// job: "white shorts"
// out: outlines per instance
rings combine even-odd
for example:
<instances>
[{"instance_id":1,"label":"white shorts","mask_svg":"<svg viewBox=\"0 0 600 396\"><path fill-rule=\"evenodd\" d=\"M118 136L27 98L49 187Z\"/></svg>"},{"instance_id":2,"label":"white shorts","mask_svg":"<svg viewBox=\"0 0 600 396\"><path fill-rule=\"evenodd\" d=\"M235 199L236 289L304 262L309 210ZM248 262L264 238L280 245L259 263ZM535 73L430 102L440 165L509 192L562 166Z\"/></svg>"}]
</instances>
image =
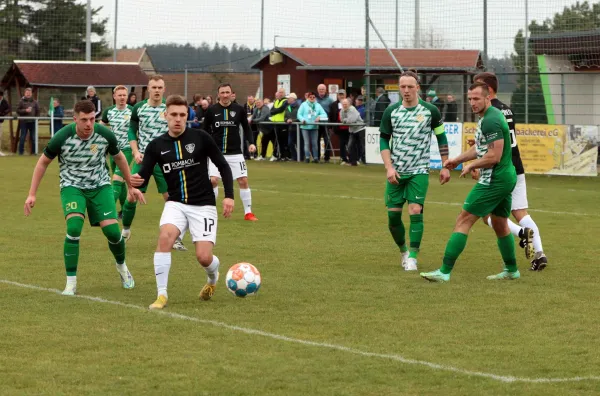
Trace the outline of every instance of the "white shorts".
<instances>
[{"instance_id":1,"label":"white shorts","mask_svg":"<svg viewBox=\"0 0 600 396\"><path fill-rule=\"evenodd\" d=\"M517 175L517 180L516 185L512 193L512 203L511 210L528 209L527 191L526 186L525 174Z\"/></svg>"},{"instance_id":2,"label":"white shorts","mask_svg":"<svg viewBox=\"0 0 600 396\"><path fill-rule=\"evenodd\" d=\"M246 164L244 157L241 153L237 155L224 155L225 158L231 169L234 181L243 177L247 177L248 175ZM221 179L220 173L217 167L216 167L209 158L209 177L216 177Z\"/></svg>"},{"instance_id":3,"label":"white shorts","mask_svg":"<svg viewBox=\"0 0 600 396\"><path fill-rule=\"evenodd\" d=\"M160 221L160 226L167 224L174 224L180 231L182 236L189 229L193 242L202 241L208 241L216 245L217 225L217 221L218 217L217 213L216 206L200 206L190 205L178 202L170 201L166 201Z\"/></svg>"}]
</instances>

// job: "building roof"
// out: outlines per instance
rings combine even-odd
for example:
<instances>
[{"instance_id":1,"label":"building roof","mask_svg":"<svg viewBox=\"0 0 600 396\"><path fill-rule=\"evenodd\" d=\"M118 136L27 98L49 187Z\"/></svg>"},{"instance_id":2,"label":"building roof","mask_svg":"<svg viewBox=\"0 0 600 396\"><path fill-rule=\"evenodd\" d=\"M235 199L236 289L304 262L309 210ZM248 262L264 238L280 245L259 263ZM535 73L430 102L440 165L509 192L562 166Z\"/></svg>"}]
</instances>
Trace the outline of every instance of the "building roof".
<instances>
[{"instance_id":1,"label":"building roof","mask_svg":"<svg viewBox=\"0 0 600 396\"><path fill-rule=\"evenodd\" d=\"M565 32L539 35L530 37L529 42L535 55L569 55L592 54L600 54L600 28L594 30Z\"/></svg>"},{"instance_id":2,"label":"building roof","mask_svg":"<svg viewBox=\"0 0 600 396\"><path fill-rule=\"evenodd\" d=\"M143 57L146 52L146 48L137 48L135 49L121 49L117 50L117 57L116 62L128 62L139 63ZM113 56L109 56L101 60L107 62L113 62Z\"/></svg>"},{"instance_id":3,"label":"building roof","mask_svg":"<svg viewBox=\"0 0 600 396\"><path fill-rule=\"evenodd\" d=\"M414 68L420 71L446 70L451 71L474 71L479 69L483 66L480 51L476 50L423 49L422 49L392 49L391 51L404 69ZM279 52L300 64L296 69L305 70L365 70L365 48L285 48L275 47L274 51ZM374 70L397 70L396 64L385 49L369 49L370 68ZM269 53L252 65L252 68L259 68L269 60Z\"/></svg>"},{"instance_id":4,"label":"building roof","mask_svg":"<svg viewBox=\"0 0 600 396\"><path fill-rule=\"evenodd\" d=\"M69 87L86 87L91 85L95 87L113 87L117 85L126 85L145 86L148 82L148 77L137 63L88 62L48 61L26 61L16 60L11 68L2 79L2 85L7 85L9 78L15 73L20 73L29 85L36 86Z\"/></svg>"}]
</instances>

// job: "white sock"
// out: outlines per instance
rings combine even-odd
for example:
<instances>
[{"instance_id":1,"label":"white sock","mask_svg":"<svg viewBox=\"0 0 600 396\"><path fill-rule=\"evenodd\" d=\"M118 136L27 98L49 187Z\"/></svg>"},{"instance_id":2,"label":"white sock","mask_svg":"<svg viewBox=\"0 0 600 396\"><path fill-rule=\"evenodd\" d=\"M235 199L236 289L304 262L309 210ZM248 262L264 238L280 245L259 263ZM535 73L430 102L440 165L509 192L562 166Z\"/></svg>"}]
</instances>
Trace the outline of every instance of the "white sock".
<instances>
[{"instance_id":1,"label":"white sock","mask_svg":"<svg viewBox=\"0 0 600 396\"><path fill-rule=\"evenodd\" d=\"M213 259L211 263L208 267L204 267L208 277L207 283L213 285L215 285L217 281L219 265L220 263L219 259L214 255L213 254Z\"/></svg>"},{"instance_id":2,"label":"white sock","mask_svg":"<svg viewBox=\"0 0 600 396\"><path fill-rule=\"evenodd\" d=\"M171 253L155 252L154 257L154 264L158 295L163 295L168 298L167 289L168 277L171 265Z\"/></svg>"},{"instance_id":3,"label":"white sock","mask_svg":"<svg viewBox=\"0 0 600 396\"><path fill-rule=\"evenodd\" d=\"M509 219L507 219L508 224L510 231L514 236L519 237L519 232L520 232L522 228L518 225L513 222ZM492 225L492 219L490 215L487 222L489 226L493 228Z\"/></svg>"},{"instance_id":4,"label":"white sock","mask_svg":"<svg viewBox=\"0 0 600 396\"><path fill-rule=\"evenodd\" d=\"M116 264L116 267L118 271L121 275L126 276L128 271L128 268L125 262L122 264Z\"/></svg>"},{"instance_id":5,"label":"white sock","mask_svg":"<svg viewBox=\"0 0 600 396\"><path fill-rule=\"evenodd\" d=\"M533 238L533 242L534 248L536 252L543 252L542 242L538 227L529 214L528 216L523 217L519 223L522 227L526 227L532 229L534 233Z\"/></svg>"},{"instance_id":6,"label":"white sock","mask_svg":"<svg viewBox=\"0 0 600 396\"><path fill-rule=\"evenodd\" d=\"M218 193L218 186L216 187L214 187L213 190L215 197L215 199L217 199L219 194Z\"/></svg>"},{"instance_id":7,"label":"white sock","mask_svg":"<svg viewBox=\"0 0 600 396\"><path fill-rule=\"evenodd\" d=\"M245 214L251 213L252 212L251 207L252 203L251 196L251 191L248 187L248 189L241 189L239 190L241 199L244 207L244 210Z\"/></svg>"},{"instance_id":8,"label":"white sock","mask_svg":"<svg viewBox=\"0 0 600 396\"><path fill-rule=\"evenodd\" d=\"M77 283L77 276L67 276L67 285L76 285Z\"/></svg>"}]
</instances>

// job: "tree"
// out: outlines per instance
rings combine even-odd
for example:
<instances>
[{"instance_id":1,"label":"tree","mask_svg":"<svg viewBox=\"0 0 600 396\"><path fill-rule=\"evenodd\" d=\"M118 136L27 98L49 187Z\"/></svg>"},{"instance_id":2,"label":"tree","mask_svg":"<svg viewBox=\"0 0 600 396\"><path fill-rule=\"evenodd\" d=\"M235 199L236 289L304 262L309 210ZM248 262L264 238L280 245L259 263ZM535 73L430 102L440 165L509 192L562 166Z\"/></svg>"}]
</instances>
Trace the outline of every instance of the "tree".
<instances>
[{"instance_id":1,"label":"tree","mask_svg":"<svg viewBox=\"0 0 600 396\"><path fill-rule=\"evenodd\" d=\"M44 0L44 6L33 11L29 21L32 35L36 43L34 58L42 60L62 60L81 59L86 50L86 5L78 3L74 0ZM94 58L102 58L111 54L103 37L106 32L105 25L109 19L95 20L102 7L92 9L92 19L91 30L92 34L91 53Z\"/></svg>"},{"instance_id":2,"label":"tree","mask_svg":"<svg viewBox=\"0 0 600 396\"><path fill-rule=\"evenodd\" d=\"M524 32L520 29L514 39L514 47L516 54L512 54L512 60L515 67L521 73L511 101L516 114L516 122L523 122L525 118L525 89L529 94L529 123L546 123L547 119L537 59L530 49L529 54L528 70L525 70ZM556 13L553 18L549 18L540 23L534 20L529 25L529 31L532 37L562 32L596 30L600 20L600 4L590 5L588 1L578 2L569 7L565 7L561 13ZM529 73L529 85L525 87L525 73Z\"/></svg>"},{"instance_id":3,"label":"tree","mask_svg":"<svg viewBox=\"0 0 600 396\"><path fill-rule=\"evenodd\" d=\"M406 48L414 48L435 49L448 48L450 45L449 41L440 32L435 30L431 25L426 29L421 31L419 38L419 43L416 43L413 38L404 40L401 41L401 47Z\"/></svg>"},{"instance_id":4,"label":"tree","mask_svg":"<svg viewBox=\"0 0 600 396\"><path fill-rule=\"evenodd\" d=\"M27 48L24 44L28 35L31 31L29 21L30 16L34 9L33 6L41 2L41 0L0 0L0 63L9 63L13 60L19 58L27 58L26 52Z\"/></svg>"}]
</instances>

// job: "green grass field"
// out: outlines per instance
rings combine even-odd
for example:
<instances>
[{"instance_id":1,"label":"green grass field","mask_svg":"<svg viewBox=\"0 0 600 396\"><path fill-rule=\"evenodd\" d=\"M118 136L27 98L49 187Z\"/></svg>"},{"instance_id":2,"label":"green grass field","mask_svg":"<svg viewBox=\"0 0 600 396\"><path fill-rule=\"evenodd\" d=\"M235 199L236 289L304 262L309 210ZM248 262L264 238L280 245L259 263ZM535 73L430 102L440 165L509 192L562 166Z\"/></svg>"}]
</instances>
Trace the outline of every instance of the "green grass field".
<instances>
[{"instance_id":1,"label":"green grass field","mask_svg":"<svg viewBox=\"0 0 600 396\"><path fill-rule=\"evenodd\" d=\"M382 166L352 168L330 165L249 162L254 211L261 221L255 223L244 222L239 197L233 219L221 220L215 253L220 257L222 277L213 301L201 302L197 296L206 279L192 252L174 252L169 285L169 306L163 314L145 310L155 298L153 259L163 201L150 185L147 206L139 208L127 249L127 262L136 280L136 289L123 291L103 234L86 224L82 235L77 299L58 295L65 283L62 250L65 231L59 197L57 164L52 164L41 186L32 217L24 218L22 211L36 157L0 158L0 172L4 185L0 269L1 314L0 327L0 395L62 394L345 395L597 395L600 391L600 307L598 273L600 218L600 181L596 178L528 177L530 212L539 225L550 265L543 273L531 273L521 250L517 252L522 278L513 282L487 282L485 276L501 271L502 264L492 230L478 222L448 284L432 284L400 269L398 252L389 234L382 196L385 177ZM458 179L455 172L450 185L440 186L432 172L419 270L438 269L445 245L472 180ZM264 280L259 296L238 300L225 290L223 279L228 266L241 261L251 262L261 270Z\"/></svg>"}]
</instances>

